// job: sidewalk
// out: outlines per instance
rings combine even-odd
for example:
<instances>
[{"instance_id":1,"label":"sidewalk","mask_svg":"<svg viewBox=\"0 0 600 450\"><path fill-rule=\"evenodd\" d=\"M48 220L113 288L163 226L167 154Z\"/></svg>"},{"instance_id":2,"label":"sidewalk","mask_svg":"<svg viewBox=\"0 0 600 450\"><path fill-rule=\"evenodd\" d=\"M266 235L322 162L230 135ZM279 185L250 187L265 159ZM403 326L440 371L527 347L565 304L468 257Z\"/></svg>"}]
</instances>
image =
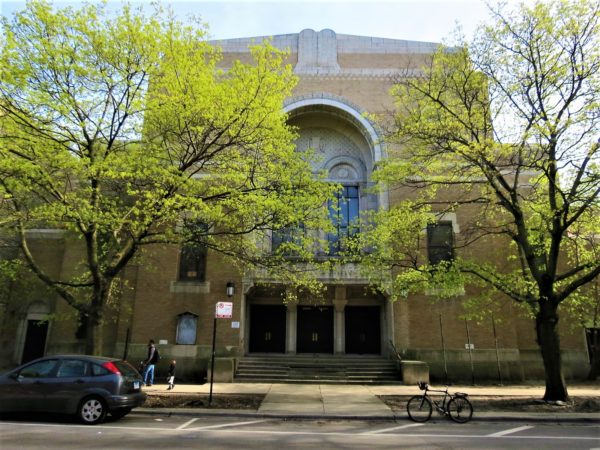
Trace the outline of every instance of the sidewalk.
<instances>
[{"instance_id":1,"label":"sidewalk","mask_svg":"<svg viewBox=\"0 0 600 450\"><path fill-rule=\"evenodd\" d=\"M164 414L224 416L265 417L296 419L394 420L409 418L405 412L394 412L376 396L381 395L392 395L411 396L419 393L417 386L387 385L277 384L244 383L214 383L213 388L213 396L224 394L262 394L266 395L258 411L246 410L198 408L138 408L134 411L149 414ZM516 412L474 412L473 420L508 421L595 422L600 424L600 411L591 413L579 413L561 412L557 407L557 412L532 413ZM458 386L451 386L451 391L467 392L470 396L526 397L543 398L544 386ZM166 385L156 385L143 389L150 395L162 394L171 395L186 393L210 394L210 383L202 385L177 385L173 391L166 391ZM568 393L572 396L591 396L600 398L600 387L588 386L571 386Z\"/></svg>"}]
</instances>

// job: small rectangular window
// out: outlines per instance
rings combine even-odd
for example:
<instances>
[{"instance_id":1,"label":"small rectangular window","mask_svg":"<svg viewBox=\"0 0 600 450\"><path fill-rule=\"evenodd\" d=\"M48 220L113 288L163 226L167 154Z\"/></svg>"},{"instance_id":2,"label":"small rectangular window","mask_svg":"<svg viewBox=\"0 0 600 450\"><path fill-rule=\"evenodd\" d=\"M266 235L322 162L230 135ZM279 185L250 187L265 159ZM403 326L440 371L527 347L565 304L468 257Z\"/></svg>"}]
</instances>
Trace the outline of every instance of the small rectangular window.
<instances>
[{"instance_id":1,"label":"small rectangular window","mask_svg":"<svg viewBox=\"0 0 600 450\"><path fill-rule=\"evenodd\" d=\"M452 222L447 221L443 221L435 224L429 224L427 228L428 256L429 264L434 265L444 261L452 261L454 258L454 235Z\"/></svg>"}]
</instances>

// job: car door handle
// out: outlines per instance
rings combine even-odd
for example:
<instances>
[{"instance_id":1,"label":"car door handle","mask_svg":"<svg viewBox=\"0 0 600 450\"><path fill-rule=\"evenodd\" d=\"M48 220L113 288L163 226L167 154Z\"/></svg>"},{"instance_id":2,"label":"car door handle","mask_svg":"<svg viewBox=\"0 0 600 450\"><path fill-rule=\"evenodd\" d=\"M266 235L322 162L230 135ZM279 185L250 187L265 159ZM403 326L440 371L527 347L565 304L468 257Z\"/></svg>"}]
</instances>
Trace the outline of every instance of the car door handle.
<instances>
[{"instance_id":1,"label":"car door handle","mask_svg":"<svg viewBox=\"0 0 600 450\"><path fill-rule=\"evenodd\" d=\"M85 383L85 380L81 379L78 379L74 382L81 384Z\"/></svg>"}]
</instances>

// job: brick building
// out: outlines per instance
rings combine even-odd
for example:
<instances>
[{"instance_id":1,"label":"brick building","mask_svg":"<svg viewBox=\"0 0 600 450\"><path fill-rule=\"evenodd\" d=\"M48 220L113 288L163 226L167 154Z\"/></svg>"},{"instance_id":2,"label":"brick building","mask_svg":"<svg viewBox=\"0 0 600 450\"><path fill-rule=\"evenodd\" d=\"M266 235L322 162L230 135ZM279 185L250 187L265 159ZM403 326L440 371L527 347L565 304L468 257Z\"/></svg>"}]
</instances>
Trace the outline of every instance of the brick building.
<instances>
[{"instance_id":1,"label":"brick building","mask_svg":"<svg viewBox=\"0 0 600 450\"><path fill-rule=\"evenodd\" d=\"M496 379L499 373L503 380L543 379L543 369L531 319L489 321L478 324L461 320L461 298L436 304L425 294L390 303L385 295L371 293L356 266L348 264L318 276L328 288L325 301L317 305L307 297L296 304L283 304L281 293L286 287L277 283L265 284L259 273L237 274L217 254L190 255L176 247L160 247L146 253L144 263L126 268L120 303L112 308L105 332L105 353L120 356L127 350L128 360L143 360L148 339L155 339L163 356L158 372L170 357L178 360L178 375L191 381L201 380L210 359L215 304L220 301L233 301L233 318L218 320L217 355L227 371L241 356L257 354L331 357L349 355L389 358L397 349L405 358L427 362L432 378L470 379L472 367L477 379ZM337 34L328 29L317 32L308 29L296 34L273 36L272 45L290 50L289 60L300 80L293 95L283 106L291 124L299 130L297 149L314 148L320 157L317 169L325 171L331 181L343 184L343 216L350 221L362 211L386 208L399 199L400 192L373 194L366 191L377 163L386 157L386 144L377 127L364 113L381 114L394 108L389 91L395 76L421 67L438 44ZM63 301L47 293L33 277L23 278L11 287L10 301L3 305L0 356L3 365L7 367L43 353L78 352L82 348L73 311ZM43 255L55 271L71 270L70 262L76 260L78 250L65 235L51 229L37 232L38 254ZM565 323L561 335L566 378L585 377L589 366L583 329ZM216 41L223 51L225 66L235 60L251 61L248 46L267 37ZM461 233L461 212L442 217L448 233ZM336 235L328 237L334 251L339 237L350 232L341 220ZM506 318L518 314L508 301L502 313ZM233 296L227 298L227 285L234 287ZM50 321L39 327L37 321L50 317ZM482 257L490 253L488 248L479 248Z\"/></svg>"}]
</instances>

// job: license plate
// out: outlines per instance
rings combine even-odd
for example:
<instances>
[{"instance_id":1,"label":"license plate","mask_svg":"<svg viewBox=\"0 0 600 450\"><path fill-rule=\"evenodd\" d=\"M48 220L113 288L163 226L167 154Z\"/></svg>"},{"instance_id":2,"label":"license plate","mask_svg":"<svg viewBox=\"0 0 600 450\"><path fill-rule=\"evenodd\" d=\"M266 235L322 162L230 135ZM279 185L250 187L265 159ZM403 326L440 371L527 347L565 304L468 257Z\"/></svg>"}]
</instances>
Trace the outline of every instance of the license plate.
<instances>
[{"instance_id":1,"label":"license plate","mask_svg":"<svg viewBox=\"0 0 600 450\"><path fill-rule=\"evenodd\" d=\"M136 380L133 384L133 388L135 389L139 389L140 387L140 383L137 381Z\"/></svg>"}]
</instances>

